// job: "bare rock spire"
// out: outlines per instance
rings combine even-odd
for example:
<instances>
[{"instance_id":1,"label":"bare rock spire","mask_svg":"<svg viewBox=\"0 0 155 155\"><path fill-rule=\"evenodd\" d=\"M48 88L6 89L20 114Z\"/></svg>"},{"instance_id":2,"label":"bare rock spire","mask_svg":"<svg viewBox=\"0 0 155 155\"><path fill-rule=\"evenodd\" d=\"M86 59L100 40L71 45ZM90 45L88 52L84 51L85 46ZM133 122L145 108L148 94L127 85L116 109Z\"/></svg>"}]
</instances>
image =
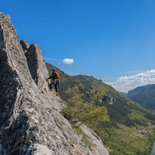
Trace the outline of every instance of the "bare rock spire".
<instances>
[{"instance_id":1,"label":"bare rock spire","mask_svg":"<svg viewBox=\"0 0 155 155\"><path fill-rule=\"evenodd\" d=\"M70 124L59 112L59 108L55 110L57 106L60 107L62 101L51 93L48 89L48 87L46 91L43 90L48 86L43 79L47 76L47 71L45 63L42 56L40 48L36 45L32 45L26 53L27 59L26 58L17 35L14 27L9 17L1 13L0 14L0 155L70 155L94 155L90 148L86 147L79 136L75 133ZM109 155L107 150L103 146L102 142L100 142L101 146L93 149L98 149L100 148L104 150L104 155ZM95 155L103 155L102 153L103 151L94 151L99 153Z\"/></svg>"},{"instance_id":2,"label":"bare rock spire","mask_svg":"<svg viewBox=\"0 0 155 155\"><path fill-rule=\"evenodd\" d=\"M38 87L42 90L47 90L45 89L49 86L47 86L46 78L48 77L48 73L46 65L42 55L42 52L39 46L35 44L34 44L30 46L28 50L25 54L27 59L28 66L33 79L36 83Z\"/></svg>"}]
</instances>

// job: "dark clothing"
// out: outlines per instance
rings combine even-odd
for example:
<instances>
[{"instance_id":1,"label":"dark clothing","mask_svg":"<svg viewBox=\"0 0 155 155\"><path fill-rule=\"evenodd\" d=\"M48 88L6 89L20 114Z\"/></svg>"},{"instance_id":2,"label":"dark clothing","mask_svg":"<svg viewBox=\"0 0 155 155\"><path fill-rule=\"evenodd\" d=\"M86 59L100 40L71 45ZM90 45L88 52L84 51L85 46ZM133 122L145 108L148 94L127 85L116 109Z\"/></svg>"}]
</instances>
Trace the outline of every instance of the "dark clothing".
<instances>
[{"instance_id":1,"label":"dark clothing","mask_svg":"<svg viewBox=\"0 0 155 155\"><path fill-rule=\"evenodd\" d=\"M57 94L58 92L59 79L55 79L54 83L54 87Z\"/></svg>"},{"instance_id":2,"label":"dark clothing","mask_svg":"<svg viewBox=\"0 0 155 155\"><path fill-rule=\"evenodd\" d=\"M52 79L53 80L57 79L57 77L56 72L52 72L52 73L48 79Z\"/></svg>"},{"instance_id":3,"label":"dark clothing","mask_svg":"<svg viewBox=\"0 0 155 155\"><path fill-rule=\"evenodd\" d=\"M49 85L49 87L52 91L53 85L56 92L57 94L58 92L58 86L60 82L58 78L57 80L57 77L56 72L52 72L51 76L47 79L51 79L51 81Z\"/></svg>"}]
</instances>

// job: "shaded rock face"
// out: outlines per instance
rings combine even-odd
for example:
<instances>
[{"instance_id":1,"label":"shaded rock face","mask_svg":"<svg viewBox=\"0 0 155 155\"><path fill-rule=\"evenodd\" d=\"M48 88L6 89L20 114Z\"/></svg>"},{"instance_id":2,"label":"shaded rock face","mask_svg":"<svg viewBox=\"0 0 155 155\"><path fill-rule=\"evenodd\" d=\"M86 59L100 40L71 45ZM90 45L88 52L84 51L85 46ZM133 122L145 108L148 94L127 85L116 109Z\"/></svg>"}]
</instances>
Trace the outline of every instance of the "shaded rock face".
<instances>
[{"instance_id":1,"label":"shaded rock face","mask_svg":"<svg viewBox=\"0 0 155 155\"><path fill-rule=\"evenodd\" d=\"M89 155L93 154L90 148L86 147L79 136L75 133L70 124L59 112L63 108L62 101L51 92L48 88L45 78L48 75L45 63L44 63L42 55L40 48L36 45L31 45L28 50L23 52L23 48L22 48L14 27L11 22L10 18L4 14L0 13L0 155L70 155ZM106 151L97 151L96 155L108 155L108 152L100 141L100 147L93 147L93 151L96 149L103 149ZM31 63L35 63L35 65L30 65Z\"/></svg>"},{"instance_id":2,"label":"shaded rock face","mask_svg":"<svg viewBox=\"0 0 155 155\"><path fill-rule=\"evenodd\" d=\"M33 79L36 83L39 88L43 90L44 88L46 91L47 85L47 84L46 80L48 76L48 73L45 62L44 61L42 54L42 52L39 46L35 44L36 45L31 45L27 52L25 53L27 60L28 65L31 75Z\"/></svg>"},{"instance_id":3,"label":"shaded rock face","mask_svg":"<svg viewBox=\"0 0 155 155\"><path fill-rule=\"evenodd\" d=\"M24 40L21 40L20 43L24 52L27 52L29 48L29 44Z\"/></svg>"},{"instance_id":4,"label":"shaded rock face","mask_svg":"<svg viewBox=\"0 0 155 155\"><path fill-rule=\"evenodd\" d=\"M31 45L29 50L25 53L27 60L29 69L32 77L35 82L38 83L37 70L38 66L37 57L36 47L32 45Z\"/></svg>"}]
</instances>

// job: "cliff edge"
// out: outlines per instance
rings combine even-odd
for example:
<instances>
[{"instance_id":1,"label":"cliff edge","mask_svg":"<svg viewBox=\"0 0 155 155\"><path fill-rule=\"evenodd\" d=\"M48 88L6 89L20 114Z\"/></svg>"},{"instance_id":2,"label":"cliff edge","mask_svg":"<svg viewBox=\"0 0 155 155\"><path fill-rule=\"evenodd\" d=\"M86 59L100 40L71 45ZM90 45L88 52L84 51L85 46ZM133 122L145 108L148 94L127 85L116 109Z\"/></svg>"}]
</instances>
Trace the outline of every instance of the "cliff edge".
<instances>
[{"instance_id":1,"label":"cliff edge","mask_svg":"<svg viewBox=\"0 0 155 155\"><path fill-rule=\"evenodd\" d=\"M86 146L83 142L81 136L77 135L74 131L70 123L60 114L60 110L64 107L60 98L56 97L48 88L47 82L45 80L48 76L47 68L43 59L42 52L38 45L29 45L19 40L14 27L10 19L7 15L0 13L0 154L3 155L95 155L109 155L108 151L104 146L100 139L95 137L93 138L94 135L89 128L89 130L85 127L83 127L86 134L89 134L91 140L93 140L98 146L93 145L92 149Z\"/></svg>"}]
</instances>

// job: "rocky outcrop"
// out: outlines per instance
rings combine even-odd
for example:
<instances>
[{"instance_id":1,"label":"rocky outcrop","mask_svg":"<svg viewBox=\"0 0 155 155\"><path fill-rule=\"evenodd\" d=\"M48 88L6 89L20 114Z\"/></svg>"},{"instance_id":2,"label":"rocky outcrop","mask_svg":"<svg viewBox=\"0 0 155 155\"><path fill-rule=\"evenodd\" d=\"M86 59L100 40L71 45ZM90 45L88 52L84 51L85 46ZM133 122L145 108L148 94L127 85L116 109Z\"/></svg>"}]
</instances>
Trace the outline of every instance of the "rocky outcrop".
<instances>
[{"instance_id":1,"label":"rocky outcrop","mask_svg":"<svg viewBox=\"0 0 155 155\"><path fill-rule=\"evenodd\" d=\"M79 136L75 133L70 124L59 112L63 106L61 99L55 96L48 88L48 86L45 79L48 76L46 66L43 60L42 54L40 48L36 45L31 45L28 50L23 52L23 48L20 43L14 27L11 22L10 18L4 14L0 13L0 155L69 155L82 155L93 154L90 148L86 147ZM108 152L102 152L98 151L97 155L108 155ZM101 147L96 147L97 150ZM93 150L96 148L94 146Z\"/></svg>"},{"instance_id":2,"label":"rocky outcrop","mask_svg":"<svg viewBox=\"0 0 155 155\"><path fill-rule=\"evenodd\" d=\"M100 106L104 106L106 104L110 104L110 105L114 104L115 100L113 97L109 96L103 96L103 98L95 103L97 104L95 105Z\"/></svg>"},{"instance_id":3,"label":"rocky outcrop","mask_svg":"<svg viewBox=\"0 0 155 155\"><path fill-rule=\"evenodd\" d=\"M103 142L101 140L97 135L97 134L87 127L86 125L82 124L80 127L80 128L85 136L87 136L87 138L89 142L91 145L91 153L89 154L94 155L107 155L109 154L107 150L103 144Z\"/></svg>"},{"instance_id":4,"label":"rocky outcrop","mask_svg":"<svg viewBox=\"0 0 155 155\"><path fill-rule=\"evenodd\" d=\"M44 60L42 54L42 52L39 46L35 44L33 46L32 44L26 53L25 53L27 60L28 65L31 75L33 79L36 83L39 88L39 89L46 90L48 86L47 87L47 83L46 80L49 75L48 74L47 68Z\"/></svg>"},{"instance_id":5,"label":"rocky outcrop","mask_svg":"<svg viewBox=\"0 0 155 155\"><path fill-rule=\"evenodd\" d=\"M24 52L27 52L29 48L29 44L24 40L21 40L20 43Z\"/></svg>"}]
</instances>

